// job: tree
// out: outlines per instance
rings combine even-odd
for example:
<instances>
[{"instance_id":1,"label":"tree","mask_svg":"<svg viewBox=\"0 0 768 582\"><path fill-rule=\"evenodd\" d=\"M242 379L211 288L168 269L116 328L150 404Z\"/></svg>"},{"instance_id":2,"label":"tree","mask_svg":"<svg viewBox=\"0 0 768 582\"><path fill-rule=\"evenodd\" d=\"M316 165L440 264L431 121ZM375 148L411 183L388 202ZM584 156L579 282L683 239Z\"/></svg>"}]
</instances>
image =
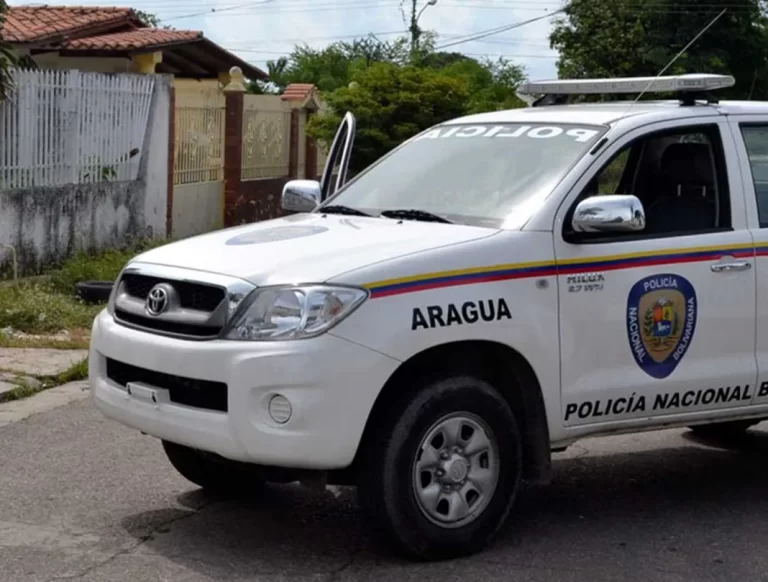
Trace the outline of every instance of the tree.
<instances>
[{"instance_id":1,"label":"tree","mask_svg":"<svg viewBox=\"0 0 768 582\"><path fill-rule=\"evenodd\" d=\"M441 70L450 76L464 78L468 84L469 90L469 96L466 105L466 114L523 107L525 103L516 95L516 89L525 79L525 74L523 68L501 57L496 61L486 59L480 62L468 57L444 66Z\"/></svg>"},{"instance_id":2,"label":"tree","mask_svg":"<svg viewBox=\"0 0 768 582\"><path fill-rule=\"evenodd\" d=\"M421 131L435 124L465 114L471 84L466 77L451 75L443 71L407 65L402 67L395 64L381 62L358 72L351 87L345 86L324 96L331 111L313 116L308 126L308 133L327 144L331 143L345 112L352 111L357 119L354 154L351 159L351 172L357 173L399 144Z\"/></svg>"},{"instance_id":3,"label":"tree","mask_svg":"<svg viewBox=\"0 0 768 582\"><path fill-rule=\"evenodd\" d=\"M17 59L10 45L2 40L0 35L0 101L5 100L13 86L13 80L10 74L10 69L18 64ZM5 20L8 8L7 4L5 0L0 0L0 31L2 31L5 24Z\"/></svg>"},{"instance_id":4,"label":"tree","mask_svg":"<svg viewBox=\"0 0 768 582\"><path fill-rule=\"evenodd\" d=\"M133 9L134 13L141 23L149 27L166 29L167 30L172 30L172 26L161 26L161 20L154 14L145 12L141 10Z\"/></svg>"},{"instance_id":5,"label":"tree","mask_svg":"<svg viewBox=\"0 0 768 582\"><path fill-rule=\"evenodd\" d=\"M731 74L736 78L736 87L722 92L724 98L768 99L768 21L763 0L723 0L715 4L708 0L656 0L649 2L642 0L571 0L566 6L564 17L555 22L549 45L559 51L558 72L561 78L640 76L655 76L725 7L728 11L668 69L666 75L699 72Z\"/></svg>"},{"instance_id":6,"label":"tree","mask_svg":"<svg viewBox=\"0 0 768 582\"><path fill-rule=\"evenodd\" d=\"M322 92L332 91L349 84L355 71L379 62L404 63L408 60L408 50L407 39L401 38L392 42L380 40L373 35L348 42L335 42L322 49L314 49L306 45L296 46L289 55L268 63L270 81L281 91L290 83L309 83L314 85Z\"/></svg>"},{"instance_id":7,"label":"tree","mask_svg":"<svg viewBox=\"0 0 768 582\"><path fill-rule=\"evenodd\" d=\"M523 68L504 59L479 61L458 53L435 52L436 34L425 30L419 37L418 47L411 52L408 36L389 42L384 42L372 36L350 42L338 42L320 50L297 46L289 56L269 63L271 81L281 88L293 82L312 83L319 88L331 111L313 116L308 132L321 141L321 147L330 144L345 112L350 110L358 120L355 148L351 170L357 172L415 134L442 121L467 114L521 107L526 104L516 96L516 88L526 78Z\"/></svg>"}]
</instances>

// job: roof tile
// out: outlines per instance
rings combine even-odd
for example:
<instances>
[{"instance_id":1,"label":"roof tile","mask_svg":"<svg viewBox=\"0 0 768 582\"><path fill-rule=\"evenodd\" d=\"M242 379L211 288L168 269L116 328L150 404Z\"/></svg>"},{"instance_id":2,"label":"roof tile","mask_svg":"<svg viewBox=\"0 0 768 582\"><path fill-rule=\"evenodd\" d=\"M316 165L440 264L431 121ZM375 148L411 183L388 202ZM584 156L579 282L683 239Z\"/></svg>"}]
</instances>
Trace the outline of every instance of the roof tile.
<instances>
[{"instance_id":1,"label":"roof tile","mask_svg":"<svg viewBox=\"0 0 768 582\"><path fill-rule=\"evenodd\" d=\"M62 43L61 47L68 50L131 50L142 49L165 45L194 41L203 37L203 33L198 31L156 29L152 28L147 28L83 38Z\"/></svg>"},{"instance_id":2,"label":"roof tile","mask_svg":"<svg viewBox=\"0 0 768 582\"><path fill-rule=\"evenodd\" d=\"M303 101L309 97L311 93L315 91L315 86L311 84L293 83L295 84L289 84L281 96L281 99L287 101Z\"/></svg>"},{"instance_id":3,"label":"roof tile","mask_svg":"<svg viewBox=\"0 0 768 582\"><path fill-rule=\"evenodd\" d=\"M1 36L4 40L17 43L42 41L54 37L62 35L70 35L84 29L103 24L118 23L139 23L132 9L116 7L72 6L45 6L9 6Z\"/></svg>"}]
</instances>

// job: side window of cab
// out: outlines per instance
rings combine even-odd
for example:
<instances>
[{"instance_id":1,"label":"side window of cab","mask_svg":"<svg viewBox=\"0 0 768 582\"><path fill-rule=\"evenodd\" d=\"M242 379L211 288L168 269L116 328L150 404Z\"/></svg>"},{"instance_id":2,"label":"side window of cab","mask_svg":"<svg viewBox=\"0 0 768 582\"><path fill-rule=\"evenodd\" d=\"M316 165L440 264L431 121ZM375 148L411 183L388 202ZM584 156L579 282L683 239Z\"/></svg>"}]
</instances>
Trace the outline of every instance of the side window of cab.
<instances>
[{"instance_id":1,"label":"side window of cab","mask_svg":"<svg viewBox=\"0 0 768 582\"><path fill-rule=\"evenodd\" d=\"M653 133L637 139L626 146L604 164L571 208L563 230L567 239L580 242L677 236L731 229L731 217L726 166L719 128L715 125L704 125ZM615 233L575 233L570 230L571 218L578 203L588 197L614 194L635 195L642 204L646 219L645 229L639 232Z\"/></svg>"},{"instance_id":2,"label":"side window of cab","mask_svg":"<svg viewBox=\"0 0 768 582\"><path fill-rule=\"evenodd\" d=\"M768 228L768 124L741 124L741 130L748 156L757 202L760 228Z\"/></svg>"}]
</instances>

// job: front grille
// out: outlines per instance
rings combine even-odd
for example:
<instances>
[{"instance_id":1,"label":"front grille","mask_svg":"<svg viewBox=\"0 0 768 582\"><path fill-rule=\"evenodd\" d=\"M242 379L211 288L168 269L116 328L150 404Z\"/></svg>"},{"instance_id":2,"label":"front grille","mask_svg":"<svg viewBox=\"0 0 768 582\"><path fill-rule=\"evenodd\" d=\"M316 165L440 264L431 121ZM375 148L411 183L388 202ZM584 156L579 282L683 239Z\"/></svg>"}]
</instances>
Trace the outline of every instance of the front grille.
<instances>
[{"instance_id":1,"label":"front grille","mask_svg":"<svg viewBox=\"0 0 768 582\"><path fill-rule=\"evenodd\" d=\"M107 357L106 362L107 378L124 388L130 382L137 382L144 383L157 388L168 390L171 402L196 408L224 412L228 412L228 391L225 383L194 379L157 372L127 364Z\"/></svg>"},{"instance_id":2,"label":"front grille","mask_svg":"<svg viewBox=\"0 0 768 582\"><path fill-rule=\"evenodd\" d=\"M119 321L149 330L153 330L179 336L188 336L194 338L213 338L217 336L223 327L219 326L210 326L180 323L160 319L138 316L115 307L115 316Z\"/></svg>"},{"instance_id":3,"label":"front grille","mask_svg":"<svg viewBox=\"0 0 768 582\"><path fill-rule=\"evenodd\" d=\"M125 273L121 279L128 294L142 300L146 299L149 292L156 284L166 282L172 284L179 296L181 307L212 313L225 298L225 291L221 288L203 284L184 281L174 281L139 274Z\"/></svg>"}]
</instances>

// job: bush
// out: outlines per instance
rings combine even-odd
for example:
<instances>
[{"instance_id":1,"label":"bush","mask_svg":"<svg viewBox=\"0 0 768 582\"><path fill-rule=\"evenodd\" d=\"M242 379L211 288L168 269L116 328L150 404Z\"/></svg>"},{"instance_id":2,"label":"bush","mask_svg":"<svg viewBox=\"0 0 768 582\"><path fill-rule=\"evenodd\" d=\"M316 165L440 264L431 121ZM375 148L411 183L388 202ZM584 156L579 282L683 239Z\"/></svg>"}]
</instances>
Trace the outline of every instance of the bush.
<instances>
[{"instance_id":1,"label":"bush","mask_svg":"<svg viewBox=\"0 0 768 582\"><path fill-rule=\"evenodd\" d=\"M8 327L27 333L42 333L57 332L64 329L89 329L95 316L103 309L103 305L87 305L73 295L58 293L52 284L22 283L18 285L8 284L0 285L0 329Z\"/></svg>"}]
</instances>

